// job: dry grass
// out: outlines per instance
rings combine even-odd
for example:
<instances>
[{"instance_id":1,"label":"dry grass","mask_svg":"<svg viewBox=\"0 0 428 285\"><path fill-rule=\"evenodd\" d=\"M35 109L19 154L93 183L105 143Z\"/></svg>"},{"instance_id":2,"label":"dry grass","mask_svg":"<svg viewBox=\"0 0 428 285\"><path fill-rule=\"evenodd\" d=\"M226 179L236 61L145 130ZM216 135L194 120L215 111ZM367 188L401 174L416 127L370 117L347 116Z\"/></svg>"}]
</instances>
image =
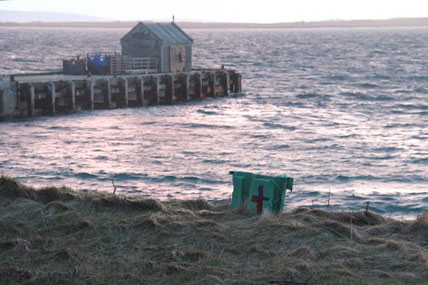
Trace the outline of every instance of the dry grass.
<instances>
[{"instance_id":1,"label":"dry grass","mask_svg":"<svg viewBox=\"0 0 428 285\"><path fill-rule=\"evenodd\" d=\"M214 206L205 201L172 201L163 203L153 200L138 200L106 195L92 195L76 193L66 188L48 188L35 190L7 177L0 177L0 284L207 284L426 284L428 277L428 215L423 214L414 221L400 222L384 218L372 212L331 212L320 210L301 209L276 217L253 217L243 211L231 212L228 205ZM351 217L353 222L351 241L350 221Z\"/></svg>"}]
</instances>

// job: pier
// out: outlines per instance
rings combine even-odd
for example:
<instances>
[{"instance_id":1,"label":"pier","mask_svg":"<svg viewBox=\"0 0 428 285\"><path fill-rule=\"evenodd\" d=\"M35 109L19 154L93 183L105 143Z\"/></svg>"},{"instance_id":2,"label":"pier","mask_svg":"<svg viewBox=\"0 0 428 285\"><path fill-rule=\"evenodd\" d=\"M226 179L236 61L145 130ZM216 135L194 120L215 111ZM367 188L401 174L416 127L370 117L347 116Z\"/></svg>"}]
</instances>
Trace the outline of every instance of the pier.
<instances>
[{"instance_id":1,"label":"pier","mask_svg":"<svg viewBox=\"0 0 428 285\"><path fill-rule=\"evenodd\" d=\"M194 70L190 72L119 75L91 75L43 74L3 76L0 80L0 117L19 117L45 115L52 115L60 113L66 113L83 110L92 110L137 107L160 104L168 104L176 102L228 96L230 93L241 93L241 75L233 70L221 69L208 69L204 70Z\"/></svg>"},{"instance_id":2,"label":"pier","mask_svg":"<svg viewBox=\"0 0 428 285\"><path fill-rule=\"evenodd\" d=\"M159 104L169 104L174 102L227 96L231 93L241 93L241 75L234 70L225 69L223 64L221 69L196 69L192 67L192 49L193 39L174 23L146 23L140 22L121 39L121 52L102 52L88 53L86 56L63 60L63 71L56 73L22 74L0 76L0 117L7 117L49 115L85 110L136 107Z\"/></svg>"}]
</instances>

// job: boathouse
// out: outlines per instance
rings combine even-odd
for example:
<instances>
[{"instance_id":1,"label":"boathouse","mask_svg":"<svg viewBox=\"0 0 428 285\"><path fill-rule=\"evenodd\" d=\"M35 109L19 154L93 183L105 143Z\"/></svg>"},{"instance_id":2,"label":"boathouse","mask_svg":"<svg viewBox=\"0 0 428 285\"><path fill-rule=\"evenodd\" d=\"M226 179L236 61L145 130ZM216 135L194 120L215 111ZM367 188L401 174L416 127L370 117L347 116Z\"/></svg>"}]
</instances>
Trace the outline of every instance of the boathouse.
<instances>
[{"instance_id":1,"label":"boathouse","mask_svg":"<svg viewBox=\"0 0 428 285\"><path fill-rule=\"evenodd\" d=\"M134 58L156 58L159 73L182 72L190 72L192 69L192 49L193 39L174 23L147 23L139 22L136 26L121 39L122 55Z\"/></svg>"}]
</instances>

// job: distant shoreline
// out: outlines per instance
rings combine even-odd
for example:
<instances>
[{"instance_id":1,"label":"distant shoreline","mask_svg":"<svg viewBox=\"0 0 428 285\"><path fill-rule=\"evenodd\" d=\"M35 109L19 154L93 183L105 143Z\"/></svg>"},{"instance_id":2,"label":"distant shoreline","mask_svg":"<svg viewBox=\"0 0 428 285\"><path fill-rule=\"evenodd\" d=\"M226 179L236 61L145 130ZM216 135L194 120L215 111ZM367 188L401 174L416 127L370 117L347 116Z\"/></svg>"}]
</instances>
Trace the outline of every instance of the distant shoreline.
<instances>
[{"instance_id":1,"label":"distant shoreline","mask_svg":"<svg viewBox=\"0 0 428 285\"><path fill-rule=\"evenodd\" d=\"M426 18L404 18L381 20L337 20L329 21L307 22L279 23L264 24L250 23L209 23L187 22L176 22L181 27L187 29L282 29L326 28L382 28L405 27L428 27L428 17ZM113 21L109 22L29 22L25 23L11 22L0 22L0 27L41 27L64 28L132 28L138 22L134 21L124 22Z\"/></svg>"}]
</instances>

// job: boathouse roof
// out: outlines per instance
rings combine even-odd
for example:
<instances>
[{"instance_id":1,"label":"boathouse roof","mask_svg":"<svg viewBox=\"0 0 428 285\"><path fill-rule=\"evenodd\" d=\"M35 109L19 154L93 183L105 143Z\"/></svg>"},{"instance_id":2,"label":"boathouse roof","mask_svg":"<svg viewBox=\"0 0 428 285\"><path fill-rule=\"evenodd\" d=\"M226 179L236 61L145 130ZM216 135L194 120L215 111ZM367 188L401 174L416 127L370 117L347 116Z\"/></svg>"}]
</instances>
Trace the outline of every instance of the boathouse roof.
<instances>
[{"instance_id":1,"label":"boathouse roof","mask_svg":"<svg viewBox=\"0 0 428 285\"><path fill-rule=\"evenodd\" d=\"M193 44L193 39L189 36L179 27L173 22L171 23L164 23L144 22L140 22L120 40L122 41L125 40L129 35L133 34L136 29L141 25L145 27L152 33L160 40L165 44Z\"/></svg>"}]
</instances>

